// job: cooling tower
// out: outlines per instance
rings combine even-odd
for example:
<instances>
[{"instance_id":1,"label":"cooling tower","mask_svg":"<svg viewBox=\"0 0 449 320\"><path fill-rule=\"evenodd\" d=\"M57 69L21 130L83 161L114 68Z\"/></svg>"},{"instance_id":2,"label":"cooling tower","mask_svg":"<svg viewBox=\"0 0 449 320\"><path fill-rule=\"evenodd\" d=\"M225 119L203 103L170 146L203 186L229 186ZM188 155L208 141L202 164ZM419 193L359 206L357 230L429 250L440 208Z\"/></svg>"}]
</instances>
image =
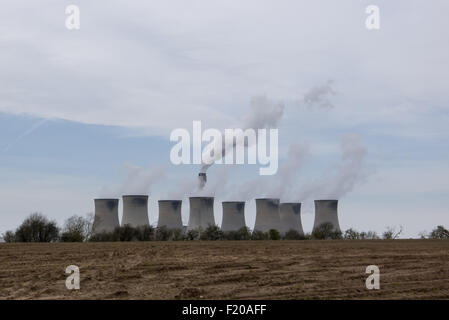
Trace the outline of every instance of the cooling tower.
<instances>
[{"instance_id":1,"label":"cooling tower","mask_svg":"<svg viewBox=\"0 0 449 320\"><path fill-rule=\"evenodd\" d=\"M214 197L189 197L190 205L190 213L188 226L188 230L196 229L200 227L204 229L211 225L215 225L214 213L213 209L214 203Z\"/></svg>"},{"instance_id":2,"label":"cooling tower","mask_svg":"<svg viewBox=\"0 0 449 320\"><path fill-rule=\"evenodd\" d=\"M149 226L148 209L148 195L123 195L123 215L121 225L123 226L128 224L134 227L141 226Z\"/></svg>"},{"instance_id":3,"label":"cooling tower","mask_svg":"<svg viewBox=\"0 0 449 320\"><path fill-rule=\"evenodd\" d=\"M93 233L112 232L115 228L119 226L118 211L118 207L119 199L94 199L95 207L95 214L93 226Z\"/></svg>"},{"instance_id":4,"label":"cooling tower","mask_svg":"<svg viewBox=\"0 0 449 320\"><path fill-rule=\"evenodd\" d=\"M280 230L279 202L279 199L269 198L264 199L256 199L256 219L254 229L259 231L266 232L272 229Z\"/></svg>"},{"instance_id":5,"label":"cooling tower","mask_svg":"<svg viewBox=\"0 0 449 320\"><path fill-rule=\"evenodd\" d=\"M337 208L338 206L338 200L315 200L315 218L314 223L313 230L318 227L324 223L330 223L334 226L334 231L340 231L340 227L339 225Z\"/></svg>"},{"instance_id":6,"label":"cooling tower","mask_svg":"<svg viewBox=\"0 0 449 320\"><path fill-rule=\"evenodd\" d=\"M223 216L222 223L221 227L222 231L236 231L246 226L245 223L244 210L245 212L245 202L222 202L223 212Z\"/></svg>"},{"instance_id":7,"label":"cooling tower","mask_svg":"<svg viewBox=\"0 0 449 320\"><path fill-rule=\"evenodd\" d=\"M164 226L169 229L182 229L183 227L182 223L181 210L182 200L158 200L159 210L159 215L157 227L161 227Z\"/></svg>"},{"instance_id":8,"label":"cooling tower","mask_svg":"<svg viewBox=\"0 0 449 320\"><path fill-rule=\"evenodd\" d=\"M280 222L281 224L280 231L283 235L287 232L291 230L297 231L300 235L304 236L301 219L301 203L281 203L279 211L280 215Z\"/></svg>"}]
</instances>

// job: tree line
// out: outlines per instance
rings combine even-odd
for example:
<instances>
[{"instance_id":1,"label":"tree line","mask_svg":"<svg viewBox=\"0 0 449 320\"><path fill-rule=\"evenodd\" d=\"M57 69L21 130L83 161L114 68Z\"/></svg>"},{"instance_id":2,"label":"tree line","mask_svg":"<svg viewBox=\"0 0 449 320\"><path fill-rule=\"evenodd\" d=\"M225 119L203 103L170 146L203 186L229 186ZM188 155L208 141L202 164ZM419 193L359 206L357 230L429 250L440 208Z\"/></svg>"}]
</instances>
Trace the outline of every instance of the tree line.
<instances>
[{"instance_id":1,"label":"tree line","mask_svg":"<svg viewBox=\"0 0 449 320\"><path fill-rule=\"evenodd\" d=\"M380 239L389 240L397 239L403 230L402 226L398 229L390 227L380 235L373 231L361 232L351 228L343 232L334 230L333 225L329 223L322 224L311 233L303 235L295 230L290 230L284 234L275 229L264 232L257 230L251 232L250 228L244 227L236 231L223 231L216 225L211 225L204 229L195 229L184 232L180 229L169 229L165 227L142 226L136 227L126 225L115 228L112 232L93 232L93 215L89 214L85 217L75 215L66 220L62 228L57 225L56 221L50 220L41 213L33 213L25 219L15 231L7 231L1 236L5 242L95 242L128 241L160 241L225 240L326 240L334 239L339 240L376 240ZM438 226L428 234L421 232L421 239L449 239L449 231L442 226Z\"/></svg>"}]
</instances>

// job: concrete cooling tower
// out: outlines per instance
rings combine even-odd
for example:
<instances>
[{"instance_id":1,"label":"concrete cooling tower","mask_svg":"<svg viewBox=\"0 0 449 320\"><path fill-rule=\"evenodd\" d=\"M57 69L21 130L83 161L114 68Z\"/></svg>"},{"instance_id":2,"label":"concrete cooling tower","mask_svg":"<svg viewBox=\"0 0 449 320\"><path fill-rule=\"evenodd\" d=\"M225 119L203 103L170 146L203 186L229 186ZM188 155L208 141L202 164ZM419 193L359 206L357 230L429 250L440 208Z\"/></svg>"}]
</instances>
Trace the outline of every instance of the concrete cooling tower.
<instances>
[{"instance_id":1,"label":"concrete cooling tower","mask_svg":"<svg viewBox=\"0 0 449 320\"><path fill-rule=\"evenodd\" d=\"M222 231L236 231L246 226L245 223L244 211L245 207L245 202L222 202L223 212L223 216L222 223L221 227Z\"/></svg>"},{"instance_id":2,"label":"concrete cooling tower","mask_svg":"<svg viewBox=\"0 0 449 320\"><path fill-rule=\"evenodd\" d=\"M338 200L315 200L315 218L314 223L313 230L318 227L324 223L331 223L334 227L333 231L340 231L337 208L338 206Z\"/></svg>"},{"instance_id":3,"label":"concrete cooling tower","mask_svg":"<svg viewBox=\"0 0 449 320\"><path fill-rule=\"evenodd\" d=\"M196 229L200 227L203 229L207 228L210 225L215 225L214 213L213 209L214 205L214 197L189 197L190 205L190 213L188 225L187 231L188 230Z\"/></svg>"},{"instance_id":4,"label":"concrete cooling tower","mask_svg":"<svg viewBox=\"0 0 449 320\"><path fill-rule=\"evenodd\" d=\"M181 210L182 200L158 200L159 210L159 215L157 227L161 227L164 226L169 229L182 229L183 227L182 223Z\"/></svg>"},{"instance_id":5,"label":"concrete cooling tower","mask_svg":"<svg viewBox=\"0 0 449 320\"><path fill-rule=\"evenodd\" d=\"M291 230L297 231L300 235L304 236L301 219L301 203L281 203L279 213L280 211L280 220L281 226L279 230L281 234L285 235L285 233Z\"/></svg>"},{"instance_id":6,"label":"concrete cooling tower","mask_svg":"<svg viewBox=\"0 0 449 320\"><path fill-rule=\"evenodd\" d=\"M272 229L280 230L279 202L279 199L267 198L263 199L256 199L256 219L254 229L259 231L266 232Z\"/></svg>"},{"instance_id":7,"label":"concrete cooling tower","mask_svg":"<svg viewBox=\"0 0 449 320\"><path fill-rule=\"evenodd\" d=\"M94 199L95 209L95 214L93 226L93 233L111 232L117 227L119 227L118 209L119 199Z\"/></svg>"},{"instance_id":8,"label":"concrete cooling tower","mask_svg":"<svg viewBox=\"0 0 449 320\"><path fill-rule=\"evenodd\" d=\"M123 195L123 215L121 225L123 226L128 224L134 227L141 226L149 226L148 209L148 195Z\"/></svg>"}]
</instances>

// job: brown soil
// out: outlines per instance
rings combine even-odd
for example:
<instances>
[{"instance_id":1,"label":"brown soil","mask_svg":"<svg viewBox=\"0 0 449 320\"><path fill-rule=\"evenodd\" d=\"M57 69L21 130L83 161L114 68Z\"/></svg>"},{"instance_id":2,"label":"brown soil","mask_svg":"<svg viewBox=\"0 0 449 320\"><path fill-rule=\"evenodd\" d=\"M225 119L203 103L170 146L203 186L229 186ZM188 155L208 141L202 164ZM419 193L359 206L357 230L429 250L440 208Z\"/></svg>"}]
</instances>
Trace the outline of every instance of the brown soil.
<instances>
[{"instance_id":1,"label":"brown soil","mask_svg":"<svg viewBox=\"0 0 449 320\"><path fill-rule=\"evenodd\" d=\"M0 244L0 298L5 299L405 299L429 298L436 299L449 299L449 241L413 240L395 240L391 241L275 241L165 242L50 244ZM65 267L72 264L80 266L81 290L67 290L65 286ZM380 267L380 290L367 290L365 286L365 268L372 264Z\"/></svg>"}]
</instances>

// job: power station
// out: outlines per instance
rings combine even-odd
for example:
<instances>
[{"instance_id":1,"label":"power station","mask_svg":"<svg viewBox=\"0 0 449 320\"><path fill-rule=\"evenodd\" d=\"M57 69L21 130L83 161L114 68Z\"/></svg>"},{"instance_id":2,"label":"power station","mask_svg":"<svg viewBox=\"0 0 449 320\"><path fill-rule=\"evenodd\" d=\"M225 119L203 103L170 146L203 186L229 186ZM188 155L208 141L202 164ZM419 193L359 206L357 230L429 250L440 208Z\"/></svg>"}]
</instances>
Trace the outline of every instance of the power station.
<instances>
[{"instance_id":1,"label":"power station","mask_svg":"<svg viewBox=\"0 0 449 320\"><path fill-rule=\"evenodd\" d=\"M205 229L211 225L215 225L214 210L214 197L189 197L190 210L187 228L183 226L181 212L182 200L158 200L159 214L157 227L164 226L169 229L180 229L184 231L201 228ZM301 203L297 202L282 203L276 198L258 198L256 202L256 215L254 231L268 232L271 228L277 230L284 236L291 229L304 236L301 215ZM118 209L119 199L109 198L94 199L95 209L95 214L92 233L111 232L120 225ZM148 195L123 195L123 216L121 226L130 225L134 227L143 226L149 226L148 207ZM221 231L236 231L246 226L245 219L245 201L222 201L223 215L221 227ZM315 216L313 231L324 223L332 225L332 231L341 231L338 216L338 200L315 200Z\"/></svg>"},{"instance_id":2,"label":"power station","mask_svg":"<svg viewBox=\"0 0 449 320\"><path fill-rule=\"evenodd\" d=\"M123 215L121 225L129 225L133 227L144 226L149 226L148 211L148 195L123 195Z\"/></svg>"},{"instance_id":3,"label":"power station","mask_svg":"<svg viewBox=\"0 0 449 320\"><path fill-rule=\"evenodd\" d=\"M261 199L256 199L256 220L255 222L254 231L259 230L257 231L267 232L272 229L280 230L280 225L279 204L280 200L273 198L265 198Z\"/></svg>"},{"instance_id":4,"label":"power station","mask_svg":"<svg viewBox=\"0 0 449 320\"><path fill-rule=\"evenodd\" d=\"M314 230L320 226L325 223L330 223L333 227L333 231L340 231L340 227L339 224L337 206L338 208L338 200L315 200L315 217L313 229Z\"/></svg>"},{"instance_id":5,"label":"power station","mask_svg":"<svg viewBox=\"0 0 449 320\"><path fill-rule=\"evenodd\" d=\"M159 215L157 227L161 227L164 226L169 229L183 229L181 212L182 200L158 200L159 211Z\"/></svg>"},{"instance_id":6,"label":"power station","mask_svg":"<svg viewBox=\"0 0 449 320\"><path fill-rule=\"evenodd\" d=\"M281 203L279 211L280 215L280 227L279 232L283 235L291 230L297 231L301 236L304 236L304 233L302 225L301 216L301 203Z\"/></svg>"},{"instance_id":7,"label":"power station","mask_svg":"<svg viewBox=\"0 0 449 320\"><path fill-rule=\"evenodd\" d=\"M190 212L188 225L187 230L197 229L199 228L206 229L210 225L215 225L214 210L214 197L189 197L190 208Z\"/></svg>"},{"instance_id":8,"label":"power station","mask_svg":"<svg viewBox=\"0 0 449 320\"><path fill-rule=\"evenodd\" d=\"M94 199L95 209L95 213L93 227L92 226L93 233L112 232L117 227L119 227L118 209L119 199Z\"/></svg>"},{"instance_id":9,"label":"power station","mask_svg":"<svg viewBox=\"0 0 449 320\"><path fill-rule=\"evenodd\" d=\"M229 201L225 202L222 202L223 212L222 224L221 227L222 231L236 231L246 226L245 221L245 202Z\"/></svg>"}]
</instances>

